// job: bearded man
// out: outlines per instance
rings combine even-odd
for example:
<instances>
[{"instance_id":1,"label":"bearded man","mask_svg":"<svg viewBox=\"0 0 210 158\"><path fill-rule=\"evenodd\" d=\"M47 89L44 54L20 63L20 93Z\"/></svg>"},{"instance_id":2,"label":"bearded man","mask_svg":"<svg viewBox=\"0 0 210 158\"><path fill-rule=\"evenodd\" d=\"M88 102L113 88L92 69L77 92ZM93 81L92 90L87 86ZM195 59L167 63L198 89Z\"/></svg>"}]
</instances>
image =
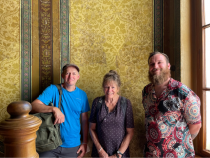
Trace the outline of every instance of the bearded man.
<instances>
[{"instance_id":1,"label":"bearded man","mask_svg":"<svg viewBox=\"0 0 210 158\"><path fill-rule=\"evenodd\" d=\"M193 144L193 140L197 135L201 127L200 100L198 96L189 88L180 82L175 80L172 77L171 79L169 58L166 54L159 52L150 53L148 60L149 68L149 80L152 82L143 88L142 95L142 101L145 111L145 118L146 136L147 142L145 146L144 152L144 156L147 157L194 157L195 155Z\"/></svg>"}]
</instances>

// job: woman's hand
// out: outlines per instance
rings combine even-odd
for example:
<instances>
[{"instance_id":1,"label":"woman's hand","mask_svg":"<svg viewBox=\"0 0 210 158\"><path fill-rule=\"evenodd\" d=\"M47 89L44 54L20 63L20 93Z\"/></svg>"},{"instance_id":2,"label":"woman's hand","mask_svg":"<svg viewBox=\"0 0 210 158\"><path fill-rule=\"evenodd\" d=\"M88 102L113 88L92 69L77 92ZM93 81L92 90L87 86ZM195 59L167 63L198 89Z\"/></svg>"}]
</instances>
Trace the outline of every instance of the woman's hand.
<instances>
[{"instance_id":1,"label":"woman's hand","mask_svg":"<svg viewBox=\"0 0 210 158\"><path fill-rule=\"evenodd\" d=\"M117 158L117 155L115 154L109 157L110 158ZM123 157L121 156L120 154L119 158Z\"/></svg>"},{"instance_id":2,"label":"woman's hand","mask_svg":"<svg viewBox=\"0 0 210 158\"><path fill-rule=\"evenodd\" d=\"M107 153L106 153L104 149L100 149L102 150L98 152L100 158L108 158L109 157Z\"/></svg>"}]
</instances>

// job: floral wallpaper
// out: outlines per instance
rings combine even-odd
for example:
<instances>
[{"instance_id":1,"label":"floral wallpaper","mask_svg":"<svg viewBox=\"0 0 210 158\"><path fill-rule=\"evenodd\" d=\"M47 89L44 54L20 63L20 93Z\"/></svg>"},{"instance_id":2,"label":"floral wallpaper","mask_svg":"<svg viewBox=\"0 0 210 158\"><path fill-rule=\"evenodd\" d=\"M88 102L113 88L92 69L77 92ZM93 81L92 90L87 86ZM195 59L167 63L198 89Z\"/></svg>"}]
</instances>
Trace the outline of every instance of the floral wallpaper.
<instances>
[{"instance_id":1,"label":"floral wallpaper","mask_svg":"<svg viewBox=\"0 0 210 158\"><path fill-rule=\"evenodd\" d=\"M1 0L0 3L0 75L0 121L4 120L6 118L10 115L6 112L6 108L11 102L20 100L20 45L20 0Z\"/></svg>"},{"instance_id":2,"label":"floral wallpaper","mask_svg":"<svg viewBox=\"0 0 210 158\"><path fill-rule=\"evenodd\" d=\"M80 74L81 76L77 85L87 93L90 105L91 106L93 99L98 96L103 95L102 84L103 76L110 70L116 70L121 77L122 83L120 94L131 100L133 108L135 123L135 133L130 146L131 157L136 157L143 156L143 147L145 140L144 117L144 110L141 101L142 99L141 92L144 86L149 83L147 76L148 72L147 58L149 54L153 49L153 0L90 0L86 1L78 0L70 0L70 62L78 64L81 70ZM86 155L90 156L90 152ZM92 145L90 142L90 148Z\"/></svg>"},{"instance_id":3,"label":"floral wallpaper","mask_svg":"<svg viewBox=\"0 0 210 158\"><path fill-rule=\"evenodd\" d=\"M149 83L147 76L148 70L147 59L149 53L153 51L153 0L69 0L69 41L70 45L69 50L70 61L78 65L81 69L80 76L77 86L86 91L89 99L90 107L94 98L104 94L101 86L103 77L109 70L116 70L121 77L122 85L119 94L131 100L133 108L135 123L135 133L130 145L131 157L138 157L142 156L144 141L145 143L144 114L144 110L141 101L141 92L144 86ZM14 101L20 100L21 90L20 81L21 77L20 46L20 0L1 0L0 3L0 74L0 122L8 117L6 110L7 105ZM89 151L85 156L91 156ZM91 151L91 141L90 139L89 145Z\"/></svg>"}]
</instances>

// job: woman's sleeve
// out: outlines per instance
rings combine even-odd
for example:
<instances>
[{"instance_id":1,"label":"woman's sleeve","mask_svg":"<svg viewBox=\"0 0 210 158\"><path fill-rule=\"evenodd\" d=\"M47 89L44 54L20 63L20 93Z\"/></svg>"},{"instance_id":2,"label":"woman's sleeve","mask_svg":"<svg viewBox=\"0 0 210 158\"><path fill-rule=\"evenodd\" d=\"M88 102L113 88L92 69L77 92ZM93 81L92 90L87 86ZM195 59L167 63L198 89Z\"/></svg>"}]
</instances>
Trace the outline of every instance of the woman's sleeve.
<instances>
[{"instance_id":1,"label":"woman's sleeve","mask_svg":"<svg viewBox=\"0 0 210 158\"><path fill-rule=\"evenodd\" d=\"M97 106L98 98L94 99L94 100L92 104L91 111L91 112L89 120L89 122L94 123L98 122L97 121Z\"/></svg>"},{"instance_id":2,"label":"woman's sleeve","mask_svg":"<svg viewBox=\"0 0 210 158\"><path fill-rule=\"evenodd\" d=\"M127 99L127 103L126 116L125 115L126 119L125 117L126 128L134 128L134 123L133 112L131 103L129 99Z\"/></svg>"}]
</instances>

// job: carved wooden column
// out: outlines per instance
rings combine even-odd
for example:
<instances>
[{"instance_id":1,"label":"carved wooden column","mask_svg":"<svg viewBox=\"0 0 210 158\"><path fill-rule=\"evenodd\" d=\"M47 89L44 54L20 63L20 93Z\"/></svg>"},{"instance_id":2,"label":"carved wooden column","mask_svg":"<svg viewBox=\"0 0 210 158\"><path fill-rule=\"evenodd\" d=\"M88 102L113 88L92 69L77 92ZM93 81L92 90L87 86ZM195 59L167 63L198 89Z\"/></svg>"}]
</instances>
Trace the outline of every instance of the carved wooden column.
<instances>
[{"instance_id":1,"label":"carved wooden column","mask_svg":"<svg viewBox=\"0 0 210 158\"><path fill-rule=\"evenodd\" d=\"M7 157L22 157L35 158L39 157L38 152L37 154L35 144L36 136L36 132L41 124L41 120L34 116L29 114L32 108L29 102L23 101L19 101L21 102L12 102L12 103L8 105L7 109L8 113L12 116L8 119L7 119L0 124L0 133L4 138L4 156Z\"/></svg>"}]
</instances>

